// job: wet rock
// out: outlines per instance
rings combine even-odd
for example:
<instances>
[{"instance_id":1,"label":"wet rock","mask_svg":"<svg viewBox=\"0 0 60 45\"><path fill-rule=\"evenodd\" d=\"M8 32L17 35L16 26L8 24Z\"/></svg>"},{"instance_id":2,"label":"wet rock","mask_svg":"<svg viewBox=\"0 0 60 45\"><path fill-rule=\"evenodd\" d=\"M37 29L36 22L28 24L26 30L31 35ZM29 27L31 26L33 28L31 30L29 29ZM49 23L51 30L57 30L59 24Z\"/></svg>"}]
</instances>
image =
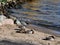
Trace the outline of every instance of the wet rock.
<instances>
[{"instance_id":1,"label":"wet rock","mask_svg":"<svg viewBox=\"0 0 60 45\"><path fill-rule=\"evenodd\" d=\"M17 18L14 22L17 26L22 26L20 25L25 26L28 25L23 21L19 21Z\"/></svg>"},{"instance_id":2,"label":"wet rock","mask_svg":"<svg viewBox=\"0 0 60 45\"><path fill-rule=\"evenodd\" d=\"M20 21L17 19L13 22L18 26L21 26L22 25Z\"/></svg>"},{"instance_id":3,"label":"wet rock","mask_svg":"<svg viewBox=\"0 0 60 45\"><path fill-rule=\"evenodd\" d=\"M24 22L22 21L21 21L21 24L24 26L28 25Z\"/></svg>"}]
</instances>

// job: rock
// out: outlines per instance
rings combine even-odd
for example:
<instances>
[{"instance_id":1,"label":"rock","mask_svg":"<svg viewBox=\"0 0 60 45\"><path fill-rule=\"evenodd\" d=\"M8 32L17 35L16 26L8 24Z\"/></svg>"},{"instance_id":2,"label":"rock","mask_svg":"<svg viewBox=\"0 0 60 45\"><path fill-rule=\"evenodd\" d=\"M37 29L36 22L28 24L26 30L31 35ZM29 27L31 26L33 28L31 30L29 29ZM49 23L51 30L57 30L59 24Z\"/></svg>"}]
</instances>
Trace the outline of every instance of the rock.
<instances>
[{"instance_id":1,"label":"rock","mask_svg":"<svg viewBox=\"0 0 60 45\"><path fill-rule=\"evenodd\" d=\"M10 19L15 20L16 20L16 17L10 15Z\"/></svg>"},{"instance_id":2,"label":"rock","mask_svg":"<svg viewBox=\"0 0 60 45\"><path fill-rule=\"evenodd\" d=\"M18 26L21 26L22 25L20 21L17 19L13 22Z\"/></svg>"},{"instance_id":3,"label":"rock","mask_svg":"<svg viewBox=\"0 0 60 45\"><path fill-rule=\"evenodd\" d=\"M13 25L14 23L15 22L11 19L6 19L1 23L4 25L8 24Z\"/></svg>"},{"instance_id":4,"label":"rock","mask_svg":"<svg viewBox=\"0 0 60 45\"><path fill-rule=\"evenodd\" d=\"M3 15L0 15L0 26L3 25L9 24L12 25L14 24L14 21L11 19L6 19L8 18Z\"/></svg>"},{"instance_id":5,"label":"rock","mask_svg":"<svg viewBox=\"0 0 60 45\"><path fill-rule=\"evenodd\" d=\"M3 15L0 15L0 23L6 19L7 18Z\"/></svg>"},{"instance_id":6,"label":"rock","mask_svg":"<svg viewBox=\"0 0 60 45\"><path fill-rule=\"evenodd\" d=\"M24 26L28 25L24 22L22 21L21 21L21 24Z\"/></svg>"}]
</instances>

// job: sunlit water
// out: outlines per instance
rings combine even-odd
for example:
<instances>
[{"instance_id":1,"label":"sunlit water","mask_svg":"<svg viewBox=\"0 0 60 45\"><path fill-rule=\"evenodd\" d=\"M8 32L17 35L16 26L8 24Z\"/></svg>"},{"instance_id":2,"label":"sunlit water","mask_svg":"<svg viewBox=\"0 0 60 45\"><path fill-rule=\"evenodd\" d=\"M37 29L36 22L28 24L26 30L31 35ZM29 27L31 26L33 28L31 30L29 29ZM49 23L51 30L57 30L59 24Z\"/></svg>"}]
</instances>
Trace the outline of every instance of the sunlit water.
<instances>
[{"instance_id":1,"label":"sunlit water","mask_svg":"<svg viewBox=\"0 0 60 45\"><path fill-rule=\"evenodd\" d=\"M60 2L56 3L44 1L45 2L38 3L36 6L32 5L27 4L29 5L25 4L23 5L21 9L12 9L13 12L15 12L11 14L14 16L16 16L20 21L21 19L25 21L28 20L26 21L36 20L39 21L40 25L41 24L45 24L43 25L47 24L45 25L50 25L58 27L60 27ZM38 20L43 20L41 21Z\"/></svg>"}]
</instances>

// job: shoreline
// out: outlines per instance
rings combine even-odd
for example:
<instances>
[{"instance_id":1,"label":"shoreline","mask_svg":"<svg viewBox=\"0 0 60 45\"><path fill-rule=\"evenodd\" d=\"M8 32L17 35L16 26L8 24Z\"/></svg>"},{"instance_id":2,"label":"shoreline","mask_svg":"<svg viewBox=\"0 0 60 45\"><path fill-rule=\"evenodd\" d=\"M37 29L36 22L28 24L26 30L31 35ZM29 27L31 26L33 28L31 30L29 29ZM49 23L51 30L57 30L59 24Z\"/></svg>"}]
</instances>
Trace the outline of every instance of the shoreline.
<instances>
[{"instance_id":1,"label":"shoreline","mask_svg":"<svg viewBox=\"0 0 60 45\"><path fill-rule=\"evenodd\" d=\"M60 37L60 33L58 31L50 29L44 27L33 25L29 25L28 28L36 29L34 30L40 32L41 32L49 34L54 35L58 37Z\"/></svg>"},{"instance_id":2,"label":"shoreline","mask_svg":"<svg viewBox=\"0 0 60 45\"><path fill-rule=\"evenodd\" d=\"M39 32L40 31L34 30L34 34L16 33L16 30L15 29L18 29L16 25L13 25L13 26L12 25L5 25L5 26L0 27L2 29L0 30L0 45L2 43L2 45L4 44L8 44L9 45L12 44L12 45L15 45L16 42L18 45L21 45L19 43L21 43L22 45L29 45L30 43L31 45L47 45L50 44L50 45L60 44L59 42L60 42L60 38L59 37L55 37L55 40L52 41L50 40L50 41L42 40L43 38L45 38L46 36L49 36L53 34L47 34L47 33ZM29 26L27 27L30 27L31 30L31 27L34 29L35 27L32 27L32 25ZM42 30L42 27L41 26L39 30ZM31 26L31 27L30 26Z\"/></svg>"}]
</instances>

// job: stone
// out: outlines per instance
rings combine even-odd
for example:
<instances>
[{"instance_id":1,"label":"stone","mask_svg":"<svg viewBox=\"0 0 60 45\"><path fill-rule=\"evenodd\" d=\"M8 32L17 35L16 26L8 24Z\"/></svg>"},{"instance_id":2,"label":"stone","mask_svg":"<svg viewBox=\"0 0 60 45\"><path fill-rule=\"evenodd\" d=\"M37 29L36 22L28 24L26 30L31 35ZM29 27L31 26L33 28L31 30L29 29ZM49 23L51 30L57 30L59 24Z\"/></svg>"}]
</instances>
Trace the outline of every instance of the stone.
<instances>
[{"instance_id":1,"label":"stone","mask_svg":"<svg viewBox=\"0 0 60 45\"><path fill-rule=\"evenodd\" d=\"M28 25L24 22L22 21L21 21L21 24L24 26Z\"/></svg>"},{"instance_id":2,"label":"stone","mask_svg":"<svg viewBox=\"0 0 60 45\"><path fill-rule=\"evenodd\" d=\"M17 19L16 18L15 23L16 25L21 26L22 25L20 21Z\"/></svg>"},{"instance_id":3,"label":"stone","mask_svg":"<svg viewBox=\"0 0 60 45\"><path fill-rule=\"evenodd\" d=\"M7 18L3 15L0 15L0 23L4 20Z\"/></svg>"},{"instance_id":4,"label":"stone","mask_svg":"<svg viewBox=\"0 0 60 45\"><path fill-rule=\"evenodd\" d=\"M4 25L8 24L13 25L14 23L15 22L11 19L6 19L1 23Z\"/></svg>"}]
</instances>

